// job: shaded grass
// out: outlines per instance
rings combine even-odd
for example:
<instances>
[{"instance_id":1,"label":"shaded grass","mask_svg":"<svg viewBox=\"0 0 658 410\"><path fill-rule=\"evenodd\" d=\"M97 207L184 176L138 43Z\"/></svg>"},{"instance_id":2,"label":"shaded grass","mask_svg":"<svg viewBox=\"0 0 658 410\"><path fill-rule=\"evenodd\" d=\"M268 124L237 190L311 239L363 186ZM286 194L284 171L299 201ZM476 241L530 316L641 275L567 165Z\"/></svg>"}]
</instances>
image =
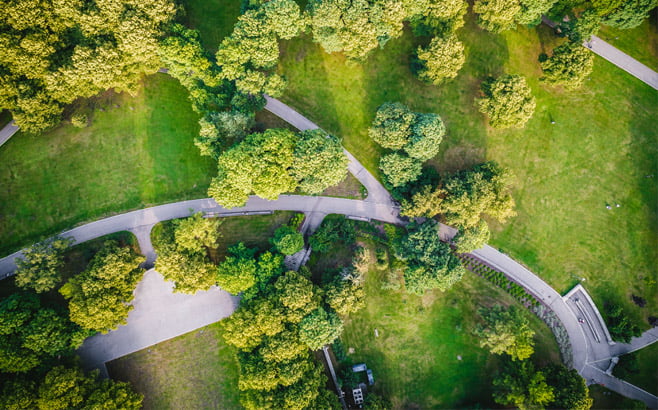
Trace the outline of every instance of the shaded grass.
<instances>
[{"instance_id":1,"label":"shaded grass","mask_svg":"<svg viewBox=\"0 0 658 410\"><path fill-rule=\"evenodd\" d=\"M603 410L616 409L637 409L646 408L644 403L627 398L600 385L593 385L589 387L590 391L590 395L594 400L592 407L592 409L599 409Z\"/></svg>"},{"instance_id":2,"label":"shaded grass","mask_svg":"<svg viewBox=\"0 0 658 410\"><path fill-rule=\"evenodd\" d=\"M184 11L179 19L181 23L191 28L199 30L201 34L201 42L205 49L212 53L216 52L221 41L225 37L230 35L240 13L241 0L183 0L182 3Z\"/></svg>"},{"instance_id":3,"label":"shaded grass","mask_svg":"<svg viewBox=\"0 0 658 410\"><path fill-rule=\"evenodd\" d=\"M353 347L354 353L348 355L354 363L364 362L373 370L376 383L373 389L391 400L394 408L448 408L480 406L486 407L495 406L491 397L492 381L501 362L500 356L492 355L480 347L477 339L472 333L478 320L477 308L498 304L507 305L516 303L509 295L473 274L467 273L461 282L445 293L434 291L420 297L399 292L384 291L380 289L383 272L372 269L366 276L367 307L346 319L345 330L341 338L346 351ZM550 330L537 318L525 309L521 309L530 321L532 327L537 333L534 361L541 365L560 362L556 342ZM375 336L375 328L380 336Z\"/></svg>"},{"instance_id":4,"label":"shaded grass","mask_svg":"<svg viewBox=\"0 0 658 410\"><path fill-rule=\"evenodd\" d=\"M620 363L616 366L618 367L628 360L631 355L636 356L638 368L636 372L631 372L627 375L619 376L630 383L635 385L654 395L658 395L658 370L656 367L658 360L658 342L648 346L640 350L620 357Z\"/></svg>"},{"instance_id":5,"label":"shaded grass","mask_svg":"<svg viewBox=\"0 0 658 410\"><path fill-rule=\"evenodd\" d=\"M205 197L214 166L212 160L200 156L192 141L198 132L197 115L191 110L186 90L174 80L162 73L146 78L143 88L135 98L122 94L108 93L88 101L88 110L93 111L92 126L80 129L64 124L42 135L15 134L0 150L0 253L5 254L76 224L115 213L178 200Z\"/></svg>"},{"instance_id":6,"label":"shaded grass","mask_svg":"<svg viewBox=\"0 0 658 410\"><path fill-rule=\"evenodd\" d=\"M238 368L235 349L225 344L220 334L219 324L215 323L115 360L107 364L109 373L113 379L130 382L135 389L144 395L144 409L239 409L239 392L237 388Z\"/></svg>"},{"instance_id":7,"label":"shaded grass","mask_svg":"<svg viewBox=\"0 0 658 410\"><path fill-rule=\"evenodd\" d=\"M10 122L12 118L11 113L7 110L1 110L0 113L0 128L4 127L6 125Z\"/></svg>"},{"instance_id":8,"label":"shaded grass","mask_svg":"<svg viewBox=\"0 0 658 410\"><path fill-rule=\"evenodd\" d=\"M345 146L374 174L378 176L377 162L381 150L367 137L367 129L378 106L387 101L400 101L416 111L440 113L448 129L441 151L431 164L441 171L464 169L484 160L497 160L516 174L514 195L519 215L504 226L493 224L493 244L529 266L560 292L565 292L581 278L599 306L607 299L622 304L634 320L647 328L646 317L658 311L655 282L658 277L658 191L655 181L658 176L658 136L653 119L658 117L658 96L654 90L601 59L596 59L594 72L581 89L571 92L540 84L541 70L536 58L540 53L549 51L560 41L544 26L492 35L477 28L470 14L466 26L457 33L466 46L467 62L455 80L438 88L416 81L409 68L409 58L418 42L409 32L376 51L362 64L348 63L341 55L325 53L307 37L283 42L280 70L290 81L282 99L342 139ZM537 99L537 111L523 130L496 130L489 128L474 104L481 80L505 72L525 75ZM643 311L629 301L632 292L651 301ZM606 203L622 205L608 212Z\"/></svg>"}]
</instances>

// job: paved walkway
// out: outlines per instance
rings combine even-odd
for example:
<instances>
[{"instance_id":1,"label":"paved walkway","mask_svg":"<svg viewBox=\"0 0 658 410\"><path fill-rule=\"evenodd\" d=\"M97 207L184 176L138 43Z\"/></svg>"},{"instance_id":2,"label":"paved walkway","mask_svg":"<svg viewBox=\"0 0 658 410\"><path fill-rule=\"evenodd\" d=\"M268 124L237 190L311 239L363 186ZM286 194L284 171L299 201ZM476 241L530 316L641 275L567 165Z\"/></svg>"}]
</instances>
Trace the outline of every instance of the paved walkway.
<instances>
[{"instance_id":1,"label":"paved walkway","mask_svg":"<svg viewBox=\"0 0 658 410\"><path fill-rule=\"evenodd\" d=\"M658 73L645 65L596 36L592 36L590 41L583 42L583 46L589 49L596 54L657 90L658 90ZM555 27L556 23L550 20L546 16L542 16L542 21L551 28Z\"/></svg>"},{"instance_id":2,"label":"paved walkway","mask_svg":"<svg viewBox=\"0 0 658 410\"><path fill-rule=\"evenodd\" d=\"M19 127L14 124L16 123L12 120L0 130L0 147L19 130Z\"/></svg>"}]
</instances>

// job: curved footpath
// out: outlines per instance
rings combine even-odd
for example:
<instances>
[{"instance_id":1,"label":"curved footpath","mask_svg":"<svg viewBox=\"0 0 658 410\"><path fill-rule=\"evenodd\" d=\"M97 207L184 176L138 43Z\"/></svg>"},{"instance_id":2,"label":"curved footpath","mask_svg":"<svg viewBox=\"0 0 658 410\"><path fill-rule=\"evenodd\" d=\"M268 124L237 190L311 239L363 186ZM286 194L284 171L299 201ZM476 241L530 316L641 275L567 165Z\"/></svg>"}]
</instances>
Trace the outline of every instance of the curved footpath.
<instances>
[{"instance_id":1,"label":"curved footpath","mask_svg":"<svg viewBox=\"0 0 658 410\"><path fill-rule=\"evenodd\" d=\"M361 200L315 196L282 195L275 202L252 196L245 207L226 210L210 198L178 202L130 212L86 224L64 232L62 236L73 238L75 244L112 233L126 230L135 233L142 251L147 258L146 267L152 264L156 256L150 240L151 229L157 222L189 216L192 212L203 212L225 217L281 210L303 212L316 228L326 214L339 214L366 220L374 219L389 223L402 224L397 207L384 187L348 153L350 160L349 169L368 190L368 198ZM193 295L179 295L172 292L172 285L164 280L156 271L149 270L135 292L134 308L129 315L127 325L106 334L98 334L86 340L79 352L86 366L99 368L105 373L106 362L214 322L231 314L237 306L237 299L216 288ZM605 373L614 354L632 351L658 340L657 329L652 329L626 346L619 346L610 340L598 310L581 286L562 297L544 281L517 262L489 246L472 252L472 256L502 272L552 309L566 329L572 348L574 366L589 384L599 383L627 397L643 401L649 408L658 408L658 397ZM268 97L266 108L300 129L314 129L319 127L279 101ZM22 254L17 252L0 260L0 278L11 275L16 268L14 260ZM456 230L441 224L439 234L442 240L449 241L454 237ZM587 326L578 322L584 315Z\"/></svg>"}]
</instances>

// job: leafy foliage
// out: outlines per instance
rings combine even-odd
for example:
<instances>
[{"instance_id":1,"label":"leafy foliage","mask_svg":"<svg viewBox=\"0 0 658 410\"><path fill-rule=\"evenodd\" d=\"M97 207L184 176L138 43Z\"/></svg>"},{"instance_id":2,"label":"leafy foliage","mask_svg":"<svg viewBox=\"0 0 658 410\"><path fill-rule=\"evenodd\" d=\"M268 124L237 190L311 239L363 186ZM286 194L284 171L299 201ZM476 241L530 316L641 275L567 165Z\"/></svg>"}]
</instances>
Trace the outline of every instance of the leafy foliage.
<instances>
[{"instance_id":1,"label":"leafy foliage","mask_svg":"<svg viewBox=\"0 0 658 410\"><path fill-rule=\"evenodd\" d=\"M133 292L144 271L137 266L145 260L143 256L135 254L130 248L120 248L115 241L107 241L99 252L94 256L86 270L72 278L60 289L60 293L69 301L70 320L84 328L102 332L106 332L126 323L127 316L132 307L130 303L134 297Z\"/></svg>"},{"instance_id":2,"label":"leafy foliage","mask_svg":"<svg viewBox=\"0 0 658 410\"><path fill-rule=\"evenodd\" d=\"M204 218L203 213L199 212L188 218L177 220L175 232L175 243L181 249L193 253L202 253L208 248L213 248L217 247L219 239L221 235L219 228L221 226L222 220L218 218Z\"/></svg>"},{"instance_id":3,"label":"leafy foliage","mask_svg":"<svg viewBox=\"0 0 658 410\"><path fill-rule=\"evenodd\" d=\"M517 22L524 25L535 25L541 23L541 16L548 12L558 0L519 0L520 10L515 17Z\"/></svg>"},{"instance_id":4,"label":"leafy foliage","mask_svg":"<svg viewBox=\"0 0 658 410\"><path fill-rule=\"evenodd\" d=\"M456 251L459 253L467 253L483 247L490 239L490 231L486 221L482 220L475 226L470 228L463 229L458 233L454 239L454 243L456 247Z\"/></svg>"},{"instance_id":5,"label":"leafy foliage","mask_svg":"<svg viewBox=\"0 0 658 410\"><path fill-rule=\"evenodd\" d=\"M254 257L256 250L248 248L241 242L233 246L228 249L228 255L224 261L220 263L217 269L217 284L223 289L233 294L237 294L250 288L256 284L256 276L257 266Z\"/></svg>"},{"instance_id":6,"label":"leafy foliage","mask_svg":"<svg viewBox=\"0 0 658 410\"><path fill-rule=\"evenodd\" d=\"M593 400L589 395L589 391L585 379L579 375L576 369L569 369L561 365L550 365L545 371L547 383L554 388L554 400L551 404L551 407L578 410L589 410L593 404Z\"/></svg>"},{"instance_id":7,"label":"leafy foliage","mask_svg":"<svg viewBox=\"0 0 658 410\"><path fill-rule=\"evenodd\" d=\"M218 159L218 176L214 178L209 189L209 194L221 205L228 208L244 205L251 193L269 200L276 200L281 193L293 191L299 187L316 193L326 189L329 185L340 182L346 176L347 160L336 138L322 138L318 132L304 132L298 135L287 129L268 129L263 133L251 134L243 141L225 152Z\"/></svg>"},{"instance_id":8,"label":"leafy foliage","mask_svg":"<svg viewBox=\"0 0 658 410\"><path fill-rule=\"evenodd\" d=\"M392 187L398 187L407 184L416 180L421 173L422 169L422 164L420 161L400 153L395 152L383 156L380 161L379 167L383 174L388 185Z\"/></svg>"},{"instance_id":9,"label":"leafy foliage","mask_svg":"<svg viewBox=\"0 0 658 410\"><path fill-rule=\"evenodd\" d=\"M327 304L338 313L345 316L358 311L365 307L365 291L363 284L351 277L341 277L339 276L328 285L325 290Z\"/></svg>"},{"instance_id":10,"label":"leafy foliage","mask_svg":"<svg viewBox=\"0 0 658 410\"><path fill-rule=\"evenodd\" d=\"M592 53L579 44L571 42L566 42L553 50L553 55L542 61L540 63L544 75L541 79L550 85L561 85L568 89L576 89L580 87L585 79L592 72L594 57Z\"/></svg>"},{"instance_id":11,"label":"leafy foliage","mask_svg":"<svg viewBox=\"0 0 658 410\"><path fill-rule=\"evenodd\" d=\"M514 362L508 363L502 373L494 379L494 391L493 396L496 403L507 406L513 406L522 410L529 409L543 409L554 400L554 389L546 383L546 378L543 372L535 370L532 362L528 361Z\"/></svg>"},{"instance_id":12,"label":"leafy foliage","mask_svg":"<svg viewBox=\"0 0 658 410\"><path fill-rule=\"evenodd\" d=\"M415 33L419 36L430 35L448 36L464 25L464 17L468 8L468 3L463 0L413 0L408 2L414 6L410 13L410 22Z\"/></svg>"},{"instance_id":13,"label":"leafy foliage","mask_svg":"<svg viewBox=\"0 0 658 410\"><path fill-rule=\"evenodd\" d=\"M81 97L89 97L111 88L121 91L135 92L143 74L155 73L160 65L158 54L158 39L163 33L165 27L175 15L176 5L170 0L129 0L118 2L99 2L90 7L86 2L47 2L40 0L28 0L8 3L3 6L3 12L7 16L0 24L2 51L0 67L2 85L0 95L0 108L11 110L14 119L23 131L38 132L58 123L64 106Z\"/></svg>"},{"instance_id":14,"label":"leafy foliage","mask_svg":"<svg viewBox=\"0 0 658 410\"><path fill-rule=\"evenodd\" d=\"M23 251L23 259L16 259L17 269L15 273L16 277L16 284L23 289L29 288L33 289L38 293L46 292L55 288L62 281L60 270L63 264L63 253L71 244L72 240L59 237L55 237L42 242L38 243Z\"/></svg>"},{"instance_id":15,"label":"leafy foliage","mask_svg":"<svg viewBox=\"0 0 658 410\"><path fill-rule=\"evenodd\" d=\"M215 266L209 263L207 259L203 254L186 252L172 246L167 246L158 251L158 257L155 263L155 270L162 275L167 280L174 282L174 292L193 294L200 290L207 290L216 283L216 270Z\"/></svg>"},{"instance_id":16,"label":"leafy foliage","mask_svg":"<svg viewBox=\"0 0 658 410\"><path fill-rule=\"evenodd\" d=\"M201 155L209 156L216 160L219 158L227 142L234 142L242 139L254 125L254 115L250 113L245 113L238 111L224 111L220 112L213 112L207 113L204 117L199 120L200 129L199 136L196 137L194 143L200 151Z\"/></svg>"},{"instance_id":17,"label":"leafy foliage","mask_svg":"<svg viewBox=\"0 0 658 410\"><path fill-rule=\"evenodd\" d=\"M604 17L603 24L622 29L628 29L636 27L640 25L642 21L649 17L649 12L654 8L658 6L658 1L654 0L627 0L623 1L617 0L593 0L592 5L597 12Z\"/></svg>"},{"instance_id":18,"label":"leafy foliage","mask_svg":"<svg viewBox=\"0 0 658 410\"><path fill-rule=\"evenodd\" d=\"M409 141L411 133L411 128L416 119L416 115L412 112L404 105L400 103L392 103L388 102L383 104L379 107L372 125L368 130L370 138L380 145L385 148L396 150L402 149Z\"/></svg>"},{"instance_id":19,"label":"leafy foliage","mask_svg":"<svg viewBox=\"0 0 658 410\"><path fill-rule=\"evenodd\" d=\"M285 255L291 255L303 249L304 245L304 239L302 234L288 226L282 226L276 230L274 236L271 240L271 242L279 252Z\"/></svg>"},{"instance_id":20,"label":"leafy foliage","mask_svg":"<svg viewBox=\"0 0 658 410\"><path fill-rule=\"evenodd\" d=\"M448 289L462 278L465 270L460 261L451 251L449 246L439 240L437 222L429 220L421 224L412 223L407 226L407 233L394 244L395 256L406 263L404 274L405 286L408 292L422 295L428 290L437 288L444 291Z\"/></svg>"},{"instance_id":21,"label":"leafy foliage","mask_svg":"<svg viewBox=\"0 0 658 410\"><path fill-rule=\"evenodd\" d=\"M515 18L521 11L521 7L518 0L476 0L473 6L473 10L477 15L478 24L484 29L496 33L498 33L515 27Z\"/></svg>"},{"instance_id":22,"label":"leafy foliage","mask_svg":"<svg viewBox=\"0 0 658 410\"><path fill-rule=\"evenodd\" d=\"M420 79L424 81L435 85L439 85L450 79L455 78L465 62L464 47L463 43L458 39L456 35L452 34L445 37L436 37L432 39L427 47L420 46L417 51L417 60L420 67L417 72Z\"/></svg>"},{"instance_id":23,"label":"leafy foliage","mask_svg":"<svg viewBox=\"0 0 658 410\"><path fill-rule=\"evenodd\" d=\"M511 306L507 309L501 306L497 305L489 309L480 309L479 313L485 322L484 326L479 326L476 331L476 335L480 338L480 346L488 348L491 353L498 354L508 354L513 361L518 360L524 360L530 357L534 351L534 339L533 341L534 331L529 327L529 322L515 306Z\"/></svg>"},{"instance_id":24,"label":"leafy foliage","mask_svg":"<svg viewBox=\"0 0 658 410\"><path fill-rule=\"evenodd\" d=\"M522 128L525 124L533 115L536 105L535 99L524 77L517 75L505 75L496 79L492 79L483 83L482 86L484 97L477 100L479 111L489 116L489 124L495 128L507 128L511 127Z\"/></svg>"},{"instance_id":25,"label":"leafy foliage","mask_svg":"<svg viewBox=\"0 0 658 410\"><path fill-rule=\"evenodd\" d=\"M35 294L20 292L0 300L0 370L4 372L26 372L41 364L44 360L71 352L74 347L73 342L76 333L81 332L78 327L69 322L68 318L58 311L42 306L39 299Z\"/></svg>"},{"instance_id":26,"label":"leafy foliage","mask_svg":"<svg viewBox=\"0 0 658 410\"><path fill-rule=\"evenodd\" d=\"M604 308L608 329L612 337L617 340L621 341L625 343L629 343L633 337L641 336L641 331L624 313L622 308L618 305L607 303Z\"/></svg>"},{"instance_id":27,"label":"leafy foliage","mask_svg":"<svg viewBox=\"0 0 658 410\"><path fill-rule=\"evenodd\" d=\"M341 217L332 218L332 217L325 218L320 226L316 231L309 239L309 244L314 252L326 253L335 243L340 241L345 244L350 245L355 242L356 238L355 228L352 222L341 216Z\"/></svg>"},{"instance_id":28,"label":"leafy foliage","mask_svg":"<svg viewBox=\"0 0 658 410\"><path fill-rule=\"evenodd\" d=\"M342 332L343 328L343 324L339 317L333 312L328 312L320 307L303 318L299 325L299 338L304 343L312 350L318 350L324 346L332 343Z\"/></svg>"}]
</instances>

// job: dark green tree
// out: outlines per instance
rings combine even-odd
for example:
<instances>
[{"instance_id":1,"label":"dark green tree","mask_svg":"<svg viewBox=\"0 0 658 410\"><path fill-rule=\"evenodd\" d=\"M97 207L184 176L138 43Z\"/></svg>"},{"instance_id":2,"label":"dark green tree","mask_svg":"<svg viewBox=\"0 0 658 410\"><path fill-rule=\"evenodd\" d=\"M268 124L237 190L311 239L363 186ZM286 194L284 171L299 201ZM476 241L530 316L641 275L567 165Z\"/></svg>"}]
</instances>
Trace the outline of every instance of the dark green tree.
<instances>
[{"instance_id":1,"label":"dark green tree","mask_svg":"<svg viewBox=\"0 0 658 410\"><path fill-rule=\"evenodd\" d=\"M278 228L275 232L273 237L270 241L278 251L285 255L291 255L303 249L304 245L304 240L303 235L287 225Z\"/></svg>"},{"instance_id":2,"label":"dark green tree","mask_svg":"<svg viewBox=\"0 0 658 410\"><path fill-rule=\"evenodd\" d=\"M505 365L504 369L494 380L494 389L493 398L496 403L506 406L513 406L522 410L531 409L543 409L553 402L555 398L554 392L554 388L547 384L545 374L541 371L536 371L531 361L523 361L509 362Z\"/></svg>"},{"instance_id":3,"label":"dark green tree","mask_svg":"<svg viewBox=\"0 0 658 410\"><path fill-rule=\"evenodd\" d=\"M569 369L562 365L549 365L544 372L546 376L546 381L554 390L554 400L549 406L553 408L558 408L578 410L589 410L593 404L593 400L589 395L589 391L585 379L579 375L576 369Z\"/></svg>"}]
</instances>

